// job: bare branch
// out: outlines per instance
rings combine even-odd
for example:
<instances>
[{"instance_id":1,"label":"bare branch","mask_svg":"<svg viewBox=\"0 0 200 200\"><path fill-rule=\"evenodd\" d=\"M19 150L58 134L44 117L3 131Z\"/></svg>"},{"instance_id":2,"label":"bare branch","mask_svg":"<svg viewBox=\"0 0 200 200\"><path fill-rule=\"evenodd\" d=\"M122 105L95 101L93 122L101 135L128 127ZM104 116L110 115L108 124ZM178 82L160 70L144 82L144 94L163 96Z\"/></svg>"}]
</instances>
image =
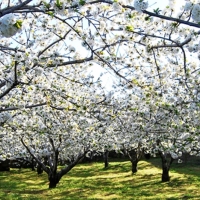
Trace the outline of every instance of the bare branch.
<instances>
[{"instance_id":1,"label":"bare branch","mask_svg":"<svg viewBox=\"0 0 200 200\"><path fill-rule=\"evenodd\" d=\"M44 171L48 174L49 172L49 168L47 167L41 162L40 161L30 150L23 140L23 138L21 138L21 141L24 146L32 157L37 161L37 163L41 165Z\"/></svg>"},{"instance_id":2,"label":"bare branch","mask_svg":"<svg viewBox=\"0 0 200 200\"><path fill-rule=\"evenodd\" d=\"M5 15L11 13L12 13L16 10L19 10L32 1L34 0L27 0L22 3L18 5L12 7L6 8L0 11L0 18Z\"/></svg>"}]
</instances>

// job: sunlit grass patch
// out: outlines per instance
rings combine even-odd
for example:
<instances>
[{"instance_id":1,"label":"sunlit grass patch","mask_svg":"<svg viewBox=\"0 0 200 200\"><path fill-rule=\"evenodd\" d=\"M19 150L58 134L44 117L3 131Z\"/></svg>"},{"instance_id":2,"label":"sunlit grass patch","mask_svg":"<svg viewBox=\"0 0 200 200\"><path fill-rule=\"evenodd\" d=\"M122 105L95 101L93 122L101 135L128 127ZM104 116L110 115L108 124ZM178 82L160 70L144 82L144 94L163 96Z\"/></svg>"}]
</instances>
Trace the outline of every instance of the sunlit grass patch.
<instances>
[{"instance_id":1,"label":"sunlit grass patch","mask_svg":"<svg viewBox=\"0 0 200 200\"><path fill-rule=\"evenodd\" d=\"M0 199L70 199L74 200L97 199L132 199L130 200L139 199L200 199L200 194L199 190L200 186L200 172L198 169L194 172L196 166L187 166L173 165L170 173L171 181L166 183L161 183L161 176L160 159L151 159L150 162L140 161L138 165L138 171L135 175L131 173L131 165L130 161L116 161L110 162L109 167L105 170L103 163L99 162L80 164L71 170L68 174L63 177L57 187L57 188L49 190L47 176L45 173L38 176L36 172L31 171L30 169L22 169L24 170L13 169L9 172L0 172Z\"/></svg>"}]
</instances>

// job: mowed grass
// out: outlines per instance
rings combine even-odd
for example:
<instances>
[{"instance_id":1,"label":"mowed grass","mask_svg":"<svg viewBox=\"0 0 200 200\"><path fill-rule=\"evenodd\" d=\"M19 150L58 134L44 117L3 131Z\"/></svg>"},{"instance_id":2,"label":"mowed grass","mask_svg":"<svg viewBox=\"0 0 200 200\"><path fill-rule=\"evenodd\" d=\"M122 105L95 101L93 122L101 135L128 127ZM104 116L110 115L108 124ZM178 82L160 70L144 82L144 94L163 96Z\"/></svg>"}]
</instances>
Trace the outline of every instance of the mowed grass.
<instances>
[{"instance_id":1,"label":"mowed grass","mask_svg":"<svg viewBox=\"0 0 200 200\"><path fill-rule=\"evenodd\" d=\"M7 199L16 200L40 200L47 199L45 200L62 199L82 200L93 199L119 199L124 200L128 199L132 200L149 199L195 199L200 200L200 167L199 163L187 164L174 164L170 172L171 181L167 183L161 183L161 176L160 159L156 158L148 161L140 161L138 165L138 173L133 175L131 172L131 165L130 161L113 161L109 163L109 168L105 170L102 162L96 162L83 164L79 164L63 177L55 189L48 189L48 182L46 173L38 176L36 172L34 172L29 169L13 169L9 172L0 172L0 199L2 200Z\"/></svg>"}]
</instances>

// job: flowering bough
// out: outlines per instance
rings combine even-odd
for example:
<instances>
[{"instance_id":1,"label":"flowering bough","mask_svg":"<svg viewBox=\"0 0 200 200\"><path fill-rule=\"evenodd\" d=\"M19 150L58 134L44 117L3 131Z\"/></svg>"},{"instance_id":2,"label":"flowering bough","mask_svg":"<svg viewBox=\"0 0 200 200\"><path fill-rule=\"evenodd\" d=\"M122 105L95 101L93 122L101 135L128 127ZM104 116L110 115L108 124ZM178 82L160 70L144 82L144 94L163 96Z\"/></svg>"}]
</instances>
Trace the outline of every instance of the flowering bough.
<instances>
[{"instance_id":1,"label":"flowering bough","mask_svg":"<svg viewBox=\"0 0 200 200\"><path fill-rule=\"evenodd\" d=\"M12 117L8 118L4 115L0 115L0 121L5 133L10 132L11 136L17 130L20 136L28 127L28 131L20 139L16 139L16 143L22 143L27 152L38 159L31 151L31 140L29 136L41 133L46 135L41 136L41 141L49 140L48 148L59 146L59 140L58 133L51 138L53 142L48 137L53 132L50 128L57 127L59 131L63 130L64 122L52 125L55 117L53 113L58 110L58 119L62 118L64 111L70 111L68 118L73 118L78 127L83 125L83 120L92 120L96 126L86 123L84 129L90 128L94 131L92 135L95 145L91 145L90 152L97 147L102 153L108 145L110 149L119 150L124 146L131 149L137 148L139 144L145 147L151 154L171 155L174 160L184 151L194 155L199 155L200 143L199 131L200 69L198 64L200 44L199 35L199 5L194 1L186 2L178 14L174 10L175 1L171 0L169 6L162 10L158 9L151 12L147 0L124 1L120 0L116 1L102 0L93 1L89 0L83 1L35 1L27 0L22 2L15 0L13 5L4 0L1 6L0 21L2 25L1 29L0 58L0 112L9 113ZM103 84L102 79L105 72L109 73L114 81L113 88L113 100L108 100L106 88ZM102 75L95 79L93 73L98 68L102 68ZM97 121L105 122L103 126L109 125L105 132ZM33 123L28 126L27 116L34 118ZM48 122L48 115L50 111L52 122ZM43 122L49 124L47 133ZM122 135L125 139L123 144L119 141ZM106 133L101 139L97 139L102 133ZM97 117L98 111L104 115ZM4 142L9 139L4 136ZM75 141L80 142L76 137ZM12 119L16 119L13 124Z\"/></svg>"},{"instance_id":2,"label":"flowering bough","mask_svg":"<svg viewBox=\"0 0 200 200\"><path fill-rule=\"evenodd\" d=\"M18 19L17 18L14 14L8 14L6 15L0 19L0 32L2 36L7 37L8 37L8 38L13 36L17 33L21 32L22 28L22 20Z\"/></svg>"}]
</instances>

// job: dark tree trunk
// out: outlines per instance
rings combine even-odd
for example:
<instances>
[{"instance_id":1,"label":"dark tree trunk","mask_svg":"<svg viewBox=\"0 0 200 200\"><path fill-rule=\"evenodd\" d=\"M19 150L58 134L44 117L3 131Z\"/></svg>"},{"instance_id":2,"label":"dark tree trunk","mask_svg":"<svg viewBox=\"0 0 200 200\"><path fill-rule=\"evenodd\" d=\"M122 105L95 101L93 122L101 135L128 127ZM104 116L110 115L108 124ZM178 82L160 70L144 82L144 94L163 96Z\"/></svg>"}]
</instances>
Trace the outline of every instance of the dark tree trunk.
<instances>
[{"instance_id":1,"label":"dark tree trunk","mask_svg":"<svg viewBox=\"0 0 200 200\"><path fill-rule=\"evenodd\" d=\"M151 156L150 153L144 153L145 160L146 158L147 160L150 159Z\"/></svg>"},{"instance_id":2,"label":"dark tree trunk","mask_svg":"<svg viewBox=\"0 0 200 200\"><path fill-rule=\"evenodd\" d=\"M162 174L162 182L166 182L170 181L169 171L169 167L165 165L166 166L162 166L162 171L163 169Z\"/></svg>"},{"instance_id":3,"label":"dark tree trunk","mask_svg":"<svg viewBox=\"0 0 200 200\"><path fill-rule=\"evenodd\" d=\"M6 159L5 161L1 161L0 164L0 171L10 171L10 160Z\"/></svg>"},{"instance_id":4,"label":"dark tree trunk","mask_svg":"<svg viewBox=\"0 0 200 200\"><path fill-rule=\"evenodd\" d=\"M104 154L104 167L107 168L108 168L109 163L108 160L109 151L105 151Z\"/></svg>"},{"instance_id":5,"label":"dark tree trunk","mask_svg":"<svg viewBox=\"0 0 200 200\"><path fill-rule=\"evenodd\" d=\"M43 169L41 165L39 163L37 166L37 171L38 175L43 173Z\"/></svg>"},{"instance_id":6,"label":"dark tree trunk","mask_svg":"<svg viewBox=\"0 0 200 200\"><path fill-rule=\"evenodd\" d=\"M32 171L35 171L35 162L33 158L31 161L31 167Z\"/></svg>"},{"instance_id":7,"label":"dark tree trunk","mask_svg":"<svg viewBox=\"0 0 200 200\"><path fill-rule=\"evenodd\" d=\"M137 166L138 163L141 158L143 152L141 150L139 146L137 149L132 149L132 150L127 152L129 158L132 164L131 171L132 169L132 173L136 173L138 171Z\"/></svg>"},{"instance_id":8,"label":"dark tree trunk","mask_svg":"<svg viewBox=\"0 0 200 200\"><path fill-rule=\"evenodd\" d=\"M75 159L64 168L57 172L58 159L59 151L54 145L54 142L52 138L49 138L49 142L51 143L53 151L53 155L48 156L46 159L47 161L48 159L48 166L45 165L45 159L44 162L43 162L34 155L26 145L23 140L23 138L21 138L21 141L22 143L26 148L29 153L37 163L39 165L41 165L42 169L43 170L48 174L49 186L49 188L55 188L59 182L63 175L67 174L80 160L84 158L87 152L86 150L84 153L80 153Z\"/></svg>"},{"instance_id":9,"label":"dark tree trunk","mask_svg":"<svg viewBox=\"0 0 200 200\"><path fill-rule=\"evenodd\" d=\"M138 160L135 160L131 161L132 165L132 173L136 173L137 171L137 166Z\"/></svg>"},{"instance_id":10,"label":"dark tree trunk","mask_svg":"<svg viewBox=\"0 0 200 200\"><path fill-rule=\"evenodd\" d=\"M32 165L31 170L34 171L35 171L35 169L34 165Z\"/></svg>"},{"instance_id":11,"label":"dark tree trunk","mask_svg":"<svg viewBox=\"0 0 200 200\"><path fill-rule=\"evenodd\" d=\"M160 151L159 150L159 154L162 160L162 182L166 182L170 181L169 170L172 163L174 159L170 156L172 155L168 155L169 156L167 160L167 156L166 154Z\"/></svg>"},{"instance_id":12,"label":"dark tree trunk","mask_svg":"<svg viewBox=\"0 0 200 200\"><path fill-rule=\"evenodd\" d=\"M59 182L63 175L64 175L72 169L80 160L84 158L86 153L83 154L76 158L76 160L75 160L66 167L60 171L58 173L57 170L57 164L53 170L53 166L52 168L52 172L50 169L48 172L49 188L49 189L51 188L55 188Z\"/></svg>"},{"instance_id":13,"label":"dark tree trunk","mask_svg":"<svg viewBox=\"0 0 200 200\"><path fill-rule=\"evenodd\" d=\"M49 181L49 189L52 188L56 188L56 186L59 182L61 178L61 176L60 178L58 173L52 174L50 173L48 177Z\"/></svg>"}]
</instances>

